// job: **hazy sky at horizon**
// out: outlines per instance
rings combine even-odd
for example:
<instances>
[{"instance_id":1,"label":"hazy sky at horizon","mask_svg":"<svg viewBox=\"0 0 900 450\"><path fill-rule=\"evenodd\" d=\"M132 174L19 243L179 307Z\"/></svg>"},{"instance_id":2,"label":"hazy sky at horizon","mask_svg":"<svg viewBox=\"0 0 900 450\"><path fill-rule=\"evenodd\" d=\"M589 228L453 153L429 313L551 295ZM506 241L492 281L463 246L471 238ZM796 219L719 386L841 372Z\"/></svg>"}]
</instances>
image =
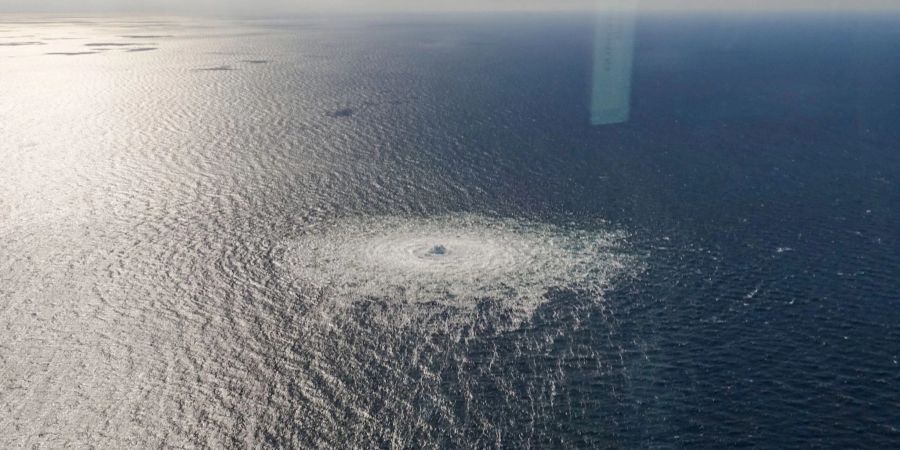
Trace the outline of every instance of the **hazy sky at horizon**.
<instances>
[{"instance_id":1,"label":"hazy sky at horizon","mask_svg":"<svg viewBox=\"0 0 900 450\"><path fill-rule=\"evenodd\" d=\"M0 0L0 12L25 13L106 13L125 12L233 14L249 14L260 15L282 13L327 12L389 12L412 11L457 11L530 10L566 11L592 9L598 7L621 4L623 0L458 0L443 1L411 0L196 0L189 1L180 0ZM900 9L900 0L639 0L641 9L675 11L735 10L744 11L767 10L869 10Z\"/></svg>"}]
</instances>

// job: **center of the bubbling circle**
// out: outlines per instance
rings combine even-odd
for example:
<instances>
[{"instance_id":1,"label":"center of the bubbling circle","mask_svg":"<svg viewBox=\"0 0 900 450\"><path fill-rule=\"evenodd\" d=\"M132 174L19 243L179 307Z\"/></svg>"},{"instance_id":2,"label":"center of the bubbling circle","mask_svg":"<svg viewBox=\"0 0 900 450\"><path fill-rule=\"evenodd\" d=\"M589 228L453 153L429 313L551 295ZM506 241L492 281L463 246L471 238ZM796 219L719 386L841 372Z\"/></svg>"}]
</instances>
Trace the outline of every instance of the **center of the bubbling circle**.
<instances>
[{"instance_id":1,"label":"center of the bubbling circle","mask_svg":"<svg viewBox=\"0 0 900 450\"><path fill-rule=\"evenodd\" d=\"M430 248L426 254L426 255L431 256L441 256L446 254L447 253L447 249L444 245L436 244L438 245L434 245L431 249Z\"/></svg>"}]
</instances>

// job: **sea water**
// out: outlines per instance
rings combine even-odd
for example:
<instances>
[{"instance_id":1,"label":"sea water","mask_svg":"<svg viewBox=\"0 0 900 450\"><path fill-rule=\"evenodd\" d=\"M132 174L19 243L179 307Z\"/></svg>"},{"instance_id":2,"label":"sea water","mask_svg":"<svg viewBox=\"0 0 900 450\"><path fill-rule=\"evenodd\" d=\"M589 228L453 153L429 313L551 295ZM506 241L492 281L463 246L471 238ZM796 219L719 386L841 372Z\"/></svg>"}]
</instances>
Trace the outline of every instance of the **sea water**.
<instances>
[{"instance_id":1,"label":"sea water","mask_svg":"<svg viewBox=\"0 0 900 450\"><path fill-rule=\"evenodd\" d=\"M499 15L234 21L167 18L3 17L0 29L0 447L272 447L325 448L892 447L900 441L900 126L900 17L795 14L787 16L630 16L619 83L617 124L591 125L592 87L596 87L597 22L592 15Z\"/></svg>"}]
</instances>

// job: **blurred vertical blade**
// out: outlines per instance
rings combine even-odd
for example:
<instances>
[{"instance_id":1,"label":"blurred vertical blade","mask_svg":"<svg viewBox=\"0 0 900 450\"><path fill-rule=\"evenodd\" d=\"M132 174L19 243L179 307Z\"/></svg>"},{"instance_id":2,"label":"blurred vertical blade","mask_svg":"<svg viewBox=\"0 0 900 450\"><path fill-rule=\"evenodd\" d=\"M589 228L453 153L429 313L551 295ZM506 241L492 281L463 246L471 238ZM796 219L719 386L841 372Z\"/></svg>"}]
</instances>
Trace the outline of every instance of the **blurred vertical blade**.
<instances>
[{"instance_id":1,"label":"blurred vertical blade","mask_svg":"<svg viewBox=\"0 0 900 450\"><path fill-rule=\"evenodd\" d=\"M635 19L635 2L627 0L604 2L599 6L595 30L591 111L591 122L594 126L627 122L629 117Z\"/></svg>"}]
</instances>

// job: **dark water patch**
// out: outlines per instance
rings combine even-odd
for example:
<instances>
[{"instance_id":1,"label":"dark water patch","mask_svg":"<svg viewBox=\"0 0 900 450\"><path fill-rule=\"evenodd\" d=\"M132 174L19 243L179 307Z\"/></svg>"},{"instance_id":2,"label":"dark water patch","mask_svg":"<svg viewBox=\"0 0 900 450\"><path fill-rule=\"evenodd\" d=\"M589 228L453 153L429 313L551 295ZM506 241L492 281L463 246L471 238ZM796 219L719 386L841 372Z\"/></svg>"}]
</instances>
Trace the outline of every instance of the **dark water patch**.
<instances>
[{"instance_id":1,"label":"dark water patch","mask_svg":"<svg viewBox=\"0 0 900 450\"><path fill-rule=\"evenodd\" d=\"M156 47L139 47L135 48L131 48L124 50L127 52L140 52L153 51L159 49Z\"/></svg>"},{"instance_id":2,"label":"dark water patch","mask_svg":"<svg viewBox=\"0 0 900 450\"><path fill-rule=\"evenodd\" d=\"M144 29L165 27L169 28L174 27L181 27L182 25L173 22L159 21L143 21L139 22L123 22L114 24L110 24L120 28L138 29L142 28Z\"/></svg>"},{"instance_id":3,"label":"dark water patch","mask_svg":"<svg viewBox=\"0 0 900 450\"><path fill-rule=\"evenodd\" d=\"M149 39L170 38L175 36L173 35L122 35L119 37L129 39Z\"/></svg>"},{"instance_id":4,"label":"dark water patch","mask_svg":"<svg viewBox=\"0 0 900 450\"><path fill-rule=\"evenodd\" d=\"M12 42L0 43L0 46L25 46L42 45L46 45L46 43L37 41L27 41L25 42Z\"/></svg>"},{"instance_id":5,"label":"dark water patch","mask_svg":"<svg viewBox=\"0 0 900 450\"><path fill-rule=\"evenodd\" d=\"M223 65L219 66L209 67L203 68L199 68L193 70L195 71L230 71L235 70L235 69L228 65Z\"/></svg>"},{"instance_id":6,"label":"dark water patch","mask_svg":"<svg viewBox=\"0 0 900 450\"><path fill-rule=\"evenodd\" d=\"M101 42L96 43L87 43L83 45L90 47L118 47L131 46L142 45L137 43L121 43Z\"/></svg>"},{"instance_id":7,"label":"dark water patch","mask_svg":"<svg viewBox=\"0 0 900 450\"><path fill-rule=\"evenodd\" d=\"M71 56L88 55L101 53L98 51L85 51L83 52L49 52L44 54L48 55L52 55Z\"/></svg>"},{"instance_id":8,"label":"dark water patch","mask_svg":"<svg viewBox=\"0 0 900 450\"><path fill-rule=\"evenodd\" d=\"M66 21L39 20L14 20L16 21L4 22L5 23L14 24L19 26L24 25L56 25L79 24L92 24L93 22Z\"/></svg>"},{"instance_id":9,"label":"dark water patch","mask_svg":"<svg viewBox=\"0 0 900 450\"><path fill-rule=\"evenodd\" d=\"M331 117L339 118L344 117L349 117L356 113L356 110L352 108L342 108L327 114Z\"/></svg>"}]
</instances>

